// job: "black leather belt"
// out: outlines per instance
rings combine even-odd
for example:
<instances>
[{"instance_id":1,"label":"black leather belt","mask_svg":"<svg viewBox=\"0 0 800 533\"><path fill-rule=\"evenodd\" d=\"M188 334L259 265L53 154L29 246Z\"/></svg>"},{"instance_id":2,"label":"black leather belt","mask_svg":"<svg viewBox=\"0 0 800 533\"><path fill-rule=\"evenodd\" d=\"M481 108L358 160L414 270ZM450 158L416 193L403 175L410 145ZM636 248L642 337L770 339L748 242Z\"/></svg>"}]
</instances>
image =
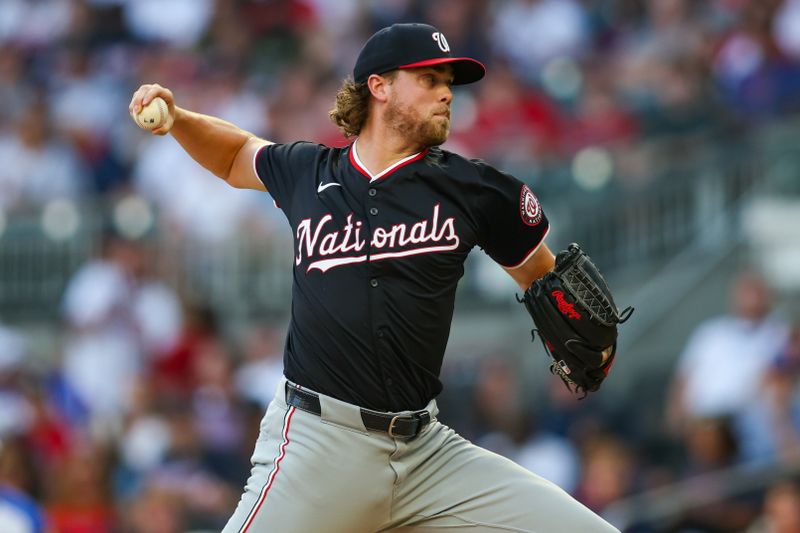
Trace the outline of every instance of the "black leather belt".
<instances>
[{"instance_id":1,"label":"black leather belt","mask_svg":"<svg viewBox=\"0 0 800 533\"><path fill-rule=\"evenodd\" d=\"M395 415L368 410L361 408L361 417L365 427L371 430L385 432L391 437L396 438L411 439L415 437L429 424L431 419L428 411L423 410L404 415ZM288 405L319 416L321 411L319 396L315 393L299 389L287 382L286 387L286 401Z\"/></svg>"}]
</instances>

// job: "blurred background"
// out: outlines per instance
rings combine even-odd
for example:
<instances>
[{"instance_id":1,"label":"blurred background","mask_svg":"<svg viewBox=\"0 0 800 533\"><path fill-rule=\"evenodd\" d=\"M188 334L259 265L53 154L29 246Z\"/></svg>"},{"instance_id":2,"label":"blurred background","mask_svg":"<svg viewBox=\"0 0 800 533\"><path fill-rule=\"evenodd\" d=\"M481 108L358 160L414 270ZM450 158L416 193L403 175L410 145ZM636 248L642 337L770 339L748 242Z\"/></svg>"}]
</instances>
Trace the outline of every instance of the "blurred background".
<instances>
[{"instance_id":1,"label":"blurred background","mask_svg":"<svg viewBox=\"0 0 800 533\"><path fill-rule=\"evenodd\" d=\"M131 93L142 83L157 82L174 90L179 105L224 118L266 139L346 144L327 117L336 90L368 35L393 22L425 21L441 29L455 54L472 55L488 65L488 77L455 93L452 136L445 147L505 169L531 185L552 221L551 249L579 241L605 273L620 305L638 308L623 330L616 365L602 391L579 402L550 374L540 345L531 342L529 317L514 299L515 283L480 251L473 252L462 284L443 373L442 420L463 435L554 481L626 532L798 533L800 522L800 0L1 0L0 5L0 531L66 533L220 531L239 498L261 417L278 381L290 299L292 245L288 225L267 194L230 189L191 161L171 138L153 137L135 127L126 112Z\"/></svg>"}]
</instances>

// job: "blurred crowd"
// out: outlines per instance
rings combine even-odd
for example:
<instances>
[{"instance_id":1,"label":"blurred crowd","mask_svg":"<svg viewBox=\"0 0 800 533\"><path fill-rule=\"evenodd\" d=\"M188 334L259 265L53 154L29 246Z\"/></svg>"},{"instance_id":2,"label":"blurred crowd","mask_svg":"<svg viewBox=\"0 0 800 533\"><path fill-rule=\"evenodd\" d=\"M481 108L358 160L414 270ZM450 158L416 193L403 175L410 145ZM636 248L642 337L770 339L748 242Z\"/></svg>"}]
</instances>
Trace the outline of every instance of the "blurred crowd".
<instances>
[{"instance_id":1,"label":"blurred crowd","mask_svg":"<svg viewBox=\"0 0 800 533\"><path fill-rule=\"evenodd\" d=\"M280 218L261 195L226 190L189 159L172 140L152 138L137 130L124 116L131 93L140 83L157 82L174 90L179 105L225 118L245 129L275 141L310 140L336 145L346 142L326 116L339 83L349 73L360 46L374 30L396 21L428 21L443 31L455 53L474 56L487 64L490 73L481 83L458 89L455 100L453 131L447 146L466 155L482 157L532 183L541 195L575 188L638 187L655 174L652 146L675 143L685 152L702 136L730 136L795 111L800 104L800 0L652 0L508 0L390 0L170 0L5 0L0 7L0 154L5 162L0 172L0 209L5 213L44 206L56 199L116 198L126 194L139 194L161 212L172 230L206 241L218 241L248 225L273 227Z\"/></svg>"},{"instance_id":2,"label":"blurred crowd","mask_svg":"<svg viewBox=\"0 0 800 533\"><path fill-rule=\"evenodd\" d=\"M268 234L286 229L268 195L231 189L194 164L171 138L152 138L136 128L126 115L130 95L140 83L157 82L172 89L179 105L224 118L256 134L279 142L303 139L338 145L346 143L326 115L364 40L378 28L398 21L426 21L441 29L455 53L480 58L488 67L487 79L456 91L450 149L485 159L531 183L543 197L578 188L642 187L653 177L652 147L667 145L684 154L698 139L734 136L800 110L800 0L495 0L2 0L0 12L0 233L7 218L69 202L111 204L124 198L139 197L160 216L157 230L212 247L245 230ZM231 325L219 310L189 302L159 276L147 244L110 223L97 256L74 272L61 301L60 342L53 353L32 357L33 345L17 328L0 325L0 531L53 533L108 532L164 533L220 529L236 503L247 474L260 419L280 377L284 321ZM444 366L443 419L469 438L554 481L601 514L621 498L724 468L800 459L800 327L774 314L768 288L756 274L744 273L731 290L731 314L704 322L693 332L675 370L658 433L633 405L610 407L589 399L579 402L554 379L533 395L511 355L492 352ZM793 533L800 531L800 492L797 477L788 476L776 485L695 509L672 521L639 525L635 531Z\"/></svg>"}]
</instances>

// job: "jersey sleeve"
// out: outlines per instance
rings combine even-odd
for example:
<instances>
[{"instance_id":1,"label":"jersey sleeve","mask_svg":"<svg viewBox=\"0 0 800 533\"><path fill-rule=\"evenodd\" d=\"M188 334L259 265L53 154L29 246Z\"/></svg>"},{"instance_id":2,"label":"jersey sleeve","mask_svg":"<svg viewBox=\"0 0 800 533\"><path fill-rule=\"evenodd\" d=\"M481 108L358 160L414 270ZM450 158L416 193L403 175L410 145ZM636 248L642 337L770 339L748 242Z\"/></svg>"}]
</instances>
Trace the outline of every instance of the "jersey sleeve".
<instances>
[{"instance_id":1,"label":"jersey sleeve","mask_svg":"<svg viewBox=\"0 0 800 533\"><path fill-rule=\"evenodd\" d=\"M480 162L478 169L481 176L481 193L478 200L478 209L483 222L478 244L494 261L507 268L515 268L525 263L533 254L544 240L549 230L549 222L537 198L531 189L518 179Z\"/></svg>"},{"instance_id":2,"label":"jersey sleeve","mask_svg":"<svg viewBox=\"0 0 800 533\"><path fill-rule=\"evenodd\" d=\"M263 146L256 154L254 160L254 166L256 174L272 196L276 204L285 211L291 204L291 198L300 180L313 178L316 174L317 162L322 151L326 148L322 145L302 141L288 144L271 144Z\"/></svg>"}]
</instances>

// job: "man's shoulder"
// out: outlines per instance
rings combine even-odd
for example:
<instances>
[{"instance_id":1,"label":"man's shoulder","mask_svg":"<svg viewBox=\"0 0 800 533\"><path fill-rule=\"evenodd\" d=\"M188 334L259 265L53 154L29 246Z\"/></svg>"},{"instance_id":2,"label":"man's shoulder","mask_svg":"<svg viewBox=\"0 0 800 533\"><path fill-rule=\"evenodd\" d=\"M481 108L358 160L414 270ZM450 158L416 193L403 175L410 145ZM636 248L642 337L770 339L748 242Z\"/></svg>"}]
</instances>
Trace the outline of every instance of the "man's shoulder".
<instances>
[{"instance_id":1,"label":"man's shoulder","mask_svg":"<svg viewBox=\"0 0 800 533\"><path fill-rule=\"evenodd\" d=\"M272 143L266 146L273 149L296 150L314 151L319 152L342 150L345 148L337 148L329 146L328 145L312 141L304 140L296 140L296 141Z\"/></svg>"},{"instance_id":2,"label":"man's shoulder","mask_svg":"<svg viewBox=\"0 0 800 533\"><path fill-rule=\"evenodd\" d=\"M349 150L350 146L338 147L334 147L324 144L316 142L304 140L300 140L284 143L275 143L264 146L270 153L269 157L282 159L298 162L331 159L337 160Z\"/></svg>"},{"instance_id":3,"label":"man's shoulder","mask_svg":"<svg viewBox=\"0 0 800 533\"><path fill-rule=\"evenodd\" d=\"M447 171L454 172L463 177L468 176L474 176L478 178L490 177L494 175L502 173L494 167L481 159L473 158L469 158L459 154L442 148L437 146L429 149L425 162L430 165L438 166Z\"/></svg>"}]
</instances>

